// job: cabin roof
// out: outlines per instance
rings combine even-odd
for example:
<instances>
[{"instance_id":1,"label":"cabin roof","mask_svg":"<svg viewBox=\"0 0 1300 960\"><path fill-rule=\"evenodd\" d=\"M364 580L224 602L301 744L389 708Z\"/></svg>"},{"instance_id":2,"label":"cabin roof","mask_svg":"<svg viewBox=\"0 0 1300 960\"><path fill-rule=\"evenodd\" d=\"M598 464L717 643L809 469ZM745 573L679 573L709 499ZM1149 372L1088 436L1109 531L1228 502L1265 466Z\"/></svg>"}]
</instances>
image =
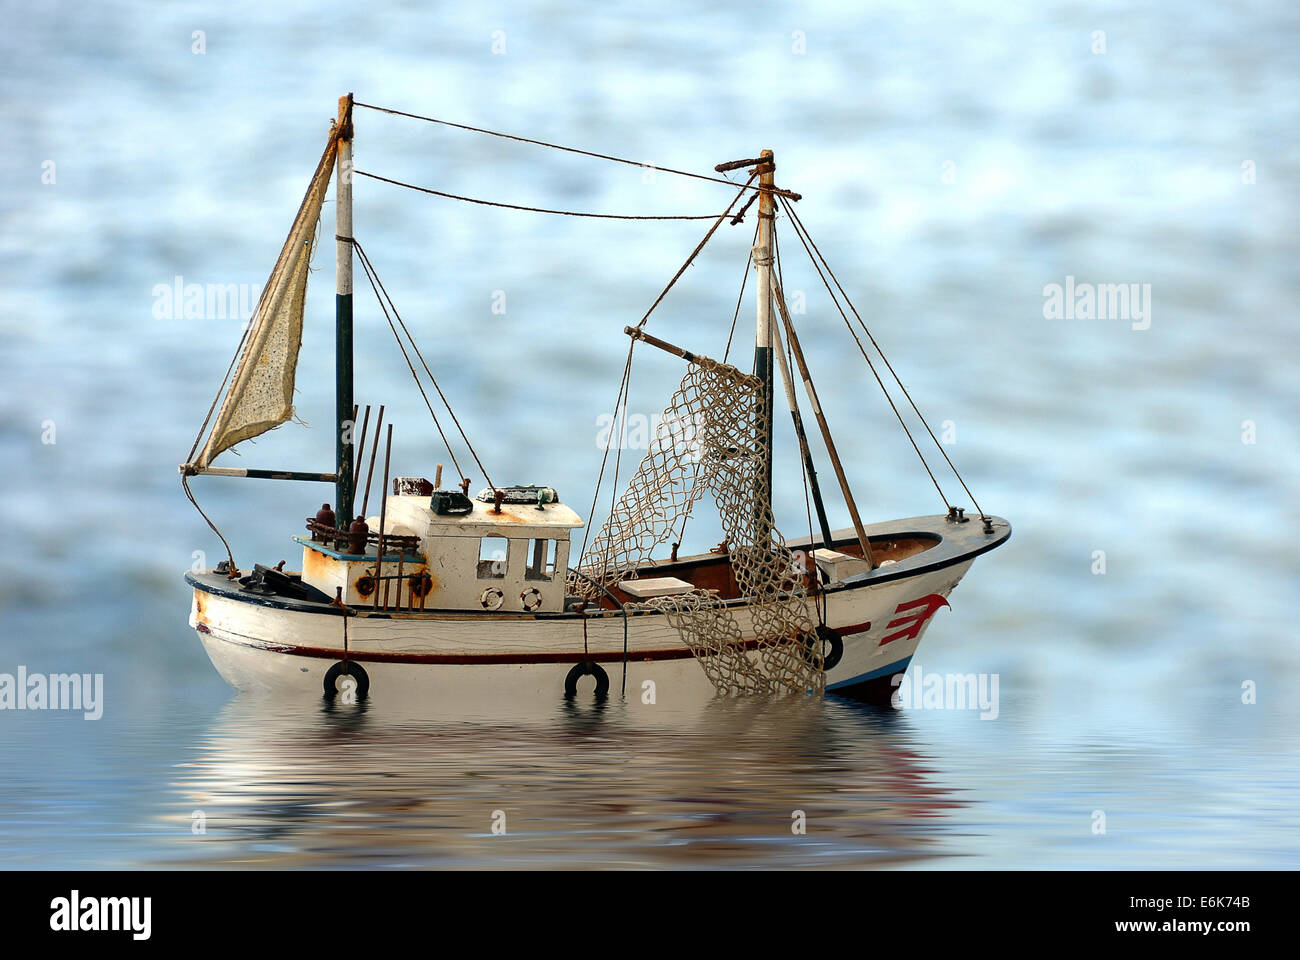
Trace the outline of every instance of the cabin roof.
<instances>
[{"instance_id":1,"label":"cabin roof","mask_svg":"<svg viewBox=\"0 0 1300 960\"><path fill-rule=\"evenodd\" d=\"M432 510L429 496L402 496L388 497L389 523L400 523L416 530L424 529L426 536L481 536L528 537L534 535L553 538L562 537L571 529L583 527L585 522L569 507L560 503L546 503L539 508L536 504L502 504L500 514L493 512L493 505L471 499L472 512L464 514L437 514Z\"/></svg>"}]
</instances>

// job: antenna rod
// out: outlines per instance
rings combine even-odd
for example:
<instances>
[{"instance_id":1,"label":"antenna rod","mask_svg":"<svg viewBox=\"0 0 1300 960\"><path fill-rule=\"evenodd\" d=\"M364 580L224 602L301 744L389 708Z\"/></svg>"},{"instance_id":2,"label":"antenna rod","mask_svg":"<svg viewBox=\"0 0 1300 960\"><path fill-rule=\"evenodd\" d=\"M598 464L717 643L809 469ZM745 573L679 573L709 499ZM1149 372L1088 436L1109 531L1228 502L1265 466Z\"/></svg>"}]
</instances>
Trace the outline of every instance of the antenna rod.
<instances>
[{"instance_id":1,"label":"antenna rod","mask_svg":"<svg viewBox=\"0 0 1300 960\"><path fill-rule=\"evenodd\" d=\"M765 463L756 496L759 525L758 541L765 546L770 539L770 509L772 489L773 372L771 294L773 255L772 238L775 205L771 190L774 186L774 160L772 150L761 150L759 217L758 238L751 255L756 269L757 291L756 337L754 371L761 383L761 416L765 439Z\"/></svg>"},{"instance_id":2,"label":"antenna rod","mask_svg":"<svg viewBox=\"0 0 1300 960\"><path fill-rule=\"evenodd\" d=\"M354 449L360 451L360 455L356 457L356 464L353 479L353 495L359 487L360 473L364 462L368 425L372 408L368 403L365 407L365 412L359 442L354 444Z\"/></svg>"},{"instance_id":3,"label":"antenna rod","mask_svg":"<svg viewBox=\"0 0 1300 960\"><path fill-rule=\"evenodd\" d=\"M374 606L378 609L380 586L382 582L384 593L384 609L388 607L388 594L387 581L383 579L383 568L385 544L386 511L387 491L390 467L392 436L393 429L390 422L387 431L387 436L383 483L385 487L381 490L380 503L379 528L377 547L376 578L374 596ZM376 439L376 451L378 446L378 433Z\"/></svg>"},{"instance_id":4,"label":"antenna rod","mask_svg":"<svg viewBox=\"0 0 1300 960\"><path fill-rule=\"evenodd\" d=\"M379 443L379 432L383 425L385 406L381 404L379 408L374 444L372 449L361 513L363 520L368 510L368 504ZM364 449L361 454L364 458Z\"/></svg>"},{"instance_id":5,"label":"antenna rod","mask_svg":"<svg viewBox=\"0 0 1300 960\"><path fill-rule=\"evenodd\" d=\"M335 418L337 475L336 490L336 516L338 526L346 531L353 519L354 497L354 446L351 435L355 429L353 391L353 243L352 177L353 97L350 93L339 98L337 127L339 140L337 155L336 194L336 414Z\"/></svg>"}]
</instances>

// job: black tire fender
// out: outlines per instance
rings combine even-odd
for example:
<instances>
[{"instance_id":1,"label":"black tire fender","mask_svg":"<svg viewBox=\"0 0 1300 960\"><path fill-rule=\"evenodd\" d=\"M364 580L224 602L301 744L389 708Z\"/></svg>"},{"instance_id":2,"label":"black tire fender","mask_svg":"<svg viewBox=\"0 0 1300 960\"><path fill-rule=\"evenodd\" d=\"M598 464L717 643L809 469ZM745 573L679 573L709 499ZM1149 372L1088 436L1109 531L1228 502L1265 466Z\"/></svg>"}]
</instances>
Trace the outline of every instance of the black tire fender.
<instances>
[{"instance_id":1,"label":"black tire fender","mask_svg":"<svg viewBox=\"0 0 1300 960\"><path fill-rule=\"evenodd\" d=\"M346 675L354 679L356 683L355 695L358 702L364 700L368 697L369 685L369 679L365 670L357 663L353 661L341 661L334 664L327 672L324 678L323 685L325 698L332 701L338 697L340 692L338 685L340 678Z\"/></svg>"},{"instance_id":2,"label":"black tire fender","mask_svg":"<svg viewBox=\"0 0 1300 960\"><path fill-rule=\"evenodd\" d=\"M574 699L577 694L577 684L580 678L586 676L594 676L596 681L595 697L598 701L603 700L607 697L609 689L609 678L607 673L599 664L592 661L584 661L574 665L567 675L564 682L565 699Z\"/></svg>"},{"instance_id":3,"label":"black tire fender","mask_svg":"<svg viewBox=\"0 0 1300 960\"><path fill-rule=\"evenodd\" d=\"M839 664L843 655L843 643L841 635L831 628L823 624L816 627L813 633L806 641L808 654L812 657L817 648L818 643L823 644L824 654L823 671L829 671Z\"/></svg>"}]
</instances>

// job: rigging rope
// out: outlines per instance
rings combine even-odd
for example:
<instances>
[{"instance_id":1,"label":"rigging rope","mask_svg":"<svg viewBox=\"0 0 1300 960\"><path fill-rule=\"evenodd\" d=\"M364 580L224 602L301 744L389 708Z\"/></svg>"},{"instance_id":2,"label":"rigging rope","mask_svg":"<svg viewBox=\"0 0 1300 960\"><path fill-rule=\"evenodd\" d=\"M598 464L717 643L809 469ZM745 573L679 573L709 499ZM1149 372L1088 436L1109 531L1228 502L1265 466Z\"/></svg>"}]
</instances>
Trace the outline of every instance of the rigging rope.
<instances>
[{"instance_id":1,"label":"rigging rope","mask_svg":"<svg viewBox=\"0 0 1300 960\"><path fill-rule=\"evenodd\" d=\"M743 194L745 189L759 174L755 171L746 183L716 220L682 265L674 275L637 324L637 329L642 329L652 313L659 305L678 280L691 265L707 243L713 236Z\"/></svg>"},{"instance_id":2,"label":"rigging rope","mask_svg":"<svg viewBox=\"0 0 1300 960\"><path fill-rule=\"evenodd\" d=\"M393 302L361 244L354 237L351 241L379 302L386 319L422 395L459 477L465 476L458 463L413 365L388 313L388 307L392 308L393 314L453 421L463 441L491 489L497 489L473 447L447 399Z\"/></svg>"},{"instance_id":3,"label":"rigging rope","mask_svg":"<svg viewBox=\"0 0 1300 960\"><path fill-rule=\"evenodd\" d=\"M724 353L722 362L726 363L729 358L729 354L733 340L748 278L752 264L752 256L746 256L745 261L745 268L742 277L742 281ZM756 244L760 224L756 222L750 249Z\"/></svg>"},{"instance_id":4,"label":"rigging rope","mask_svg":"<svg viewBox=\"0 0 1300 960\"><path fill-rule=\"evenodd\" d=\"M411 184L357 169L352 172L357 175L366 177L432 195L480 205L521 211L586 218L640 221L702 220L711 219L716 215L629 215L605 214L533 207L486 200L459 195Z\"/></svg>"},{"instance_id":5,"label":"rigging rope","mask_svg":"<svg viewBox=\"0 0 1300 960\"><path fill-rule=\"evenodd\" d=\"M454 467L460 477L464 476L449 442L434 411L416 371L399 336L382 298L376 286L376 280L371 275L371 269L367 262L364 258L359 257L363 270L371 284L383 313L390 327L421 395L425 402ZM354 239L353 245L359 248Z\"/></svg>"},{"instance_id":6,"label":"rigging rope","mask_svg":"<svg viewBox=\"0 0 1300 960\"><path fill-rule=\"evenodd\" d=\"M598 501L612 441L614 428L618 421L620 411L626 416L624 405L626 401L624 394L629 389L630 375L634 349L637 342L634 338L629 344L628 352L615 404L610 434L607 439L593 495L592 505L589 512L584 532L584 537L580 556L586 553L589 538L590 538L595 509Z\"/></svg>"},{"instance_id":7,"label":"rigging rope","mask_svg":"<svg viewBox=\"0 0 1300 960\"><path fill-rule=\"evenodd\" d=\"M801 229L802 225L794 217L793 211L790 211L791 221L814 267L846 324L884 395L946 507L950 509L950 505L930 467L895 404L889 392L857 335L822 271L821 267L809 247L809 240L805 239Z\"/></svg>"},{"instance_id":8,"label":"rigging rope","mask_svg":"<svg viewBox=\"0 0 1300 960\"><path fill-rule=\"evenodd\" d=\"M252 327L251 322L246 325L238 347L204 419L190 452L186 458L186 464L191 464L202 440L218 403L221 399L232 372L241 355ZM229 543L221 532L199 504L189 486L187 474L182 469L181 478L184 494L212 530L218 536L226 550L229 562L229 573L232 579L238 572Z\"/></svg>"},{"instance_id":9,"label":"rigging rope","mask_svg":"<svg viewBox=\"0 0 1300 960\"><path fill-rule=\"evenodd\" d=\"M859 324L907 399L913 410L924 426L941 454L978 511L983 519L987 517L957 469L936 437L907 390L849 298L829 265L792 207L788 212L797 230L804 234L834 282Z\"/></svg>"},{"instance_id":10,"label":"rigging rope","mask_svg":"<svg viewBox=\"0 0 1300 960\"><path fill-rule=\"evenodd\" d=\"M796 434L795 439L803 486L809 543L806 555L810 561L811 581L809 587L820 625L824 627L826 622L827 599L818 575L814 553L816 540L813 523L808 462L803 456L804 444ZM783 293L785 289L779 246L778 236L774 223L771 233L775 268L779 288ZM788 331L782 326L772 332L783 341L786 357L791 356L794 352ZM826 541L822 547L833 550L832 544ZM794 396L792 388L789 395Z\"/></svg>"},{"instance_id":11,"label":"rigging rope","mask_svg":"<svg viewBox=\"0 0 1300 960\"><path fill-rule=\"evenodd\" d=\"M621 411L623 416L623 425L619 430L625 430L627 394L630 390L630 373L634 347L637 341L633 339L630 345L613 413L615 420L611 425L611 432L605 446L584 534L582 553L585 554L608 460L614 427ZM749 186L759 174L755 171L689 255L637 324L637 329L643 329L649 318L678 280L691 265ZM616 455L615 474L612 495L617 496L617 472L621 456L622 433L620 436L620 452Z\"/></svg>"},{"instance_id":12,"label":"rigging rope","mask_svg":"<svg viewBox=\"0 0 1300 960\"><path fill-rule=\"evenodd\" d=\"M227 540L214 523L203 510L194 496L188 484L188 476L181 474L182 485L186 496L208 525L221 541L226 548L229 564L228 576L231 580L238 576L239 571L233 559L233 553Z\"/></svg>"},{"instance_id":13,"label":"rigging rope","mask_svg":"<svg viewBox=\"0 0 1300 960\"><path fill-rule=\"evenodd\" d=\"M732 180L655 165L524 137L467 125L355 101L354 106L442 125L466 131L473 132L575 154L675 175L733 186L737 185ZM747 184L744 189L754 189L756 197L761 189ZM780 195L798 199L786 191L775 191Z\"/></svg>"}]
</instances>

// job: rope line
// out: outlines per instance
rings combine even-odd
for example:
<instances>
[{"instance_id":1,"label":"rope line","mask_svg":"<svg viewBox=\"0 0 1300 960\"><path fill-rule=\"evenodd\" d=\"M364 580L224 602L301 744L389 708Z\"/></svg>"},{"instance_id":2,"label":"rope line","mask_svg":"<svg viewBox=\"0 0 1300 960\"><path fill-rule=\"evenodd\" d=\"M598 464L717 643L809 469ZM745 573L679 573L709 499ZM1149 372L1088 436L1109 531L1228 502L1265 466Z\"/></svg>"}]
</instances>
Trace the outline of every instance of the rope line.
<instances>
[{"instance_id":1,"label":"rope line","mask_svg":"<svg viewBox=\"0 0 1300 960\"><path fill-rule=\"evenodd\" d=\"M374 291L382 311L393 333L405 361L433 419L435 425L458 475L463 478L464 472L460 467L435 412L420 381L414 366L411 362L406 350L376 285L376 279L371 276L371 268L364 257L359 257L362 268ZM359 249L359 245L353 239L353 246Z\"/></svg>"},{"instance_id":2,"label":"rope line","mask_svg":"<svg viewBox=\"0 0 1300 960\"><path fill-rule=\"evenodd\" d=\"M739 314L743 299L748 277L752 266L752 247L756 244L759 226L756 222L751 246L751 254L745 257L745 266L742 281L723 357L722 362L727 363L729 358L729 354L735 334Z\"/></svg>"},{"instance_id":3,"label":"rope line","mask_svg":"<svg viewBox=\"0 0 1300 960\"><path fill-rule=\"evenodd\" d=\"M462 439L478 467L483 473L488 486L495 492L497 488L491 479L459 420L419 349L418 345L398 312L396 307L364 250L358 243L358 252L374 273L380 289L393 309L393 313L411 345L411 346L452 419Z\"/></svg>"},{"instance_id":4,"label":"rope line","mask_svg":"<svg viewBox=\"0 0 1300 960\"><path fill-rule=\"evenodd\" d=\"M605 214L534 207L491 201L454 194L408 183L360 170L353 170L354 174L432 195L479 205L529 212L575 217L635 221L679 221L712 219L715 215L631 215Z\"/></svg>"},{"instance_id":5,"label":"rope line","mask_svg":"<svg viewBox=\"0 0 1300 960\"><path fill-rule=\"evenodd\" d=\"M938 439L905 386L883 352L827 262L794 210L791 207L788 211L793 223L807 236L808 242L816 253L860 325L919 419L925 427L936 447L971 500L983 520L987 517L951 459Z\"/></svg>"},{"instance_id":6,"label":"rope line","mask_svg":"<svg viewBox=\"0 0 1300 960\"><path fill-rule=\"evenodd\" d=\"M419 380L418 376L384 304L385 299L417 358L452 419L460 436L491 489L497 489L455 413L451 405L424 358L416 342L379 277L377 272L361 244L353 238L352 242L386 318L423 397L460 478L465 476L459 465L438 419Z\"/></svg>"},{"instance_id":7,"label":"rope line","mask_svg":"<svg viewBox=\"0 0 1300 960\"><path fill-rule=\"evenodd\" d=\"M466 131L473 132L575 154L655 171L736 187L736 182L728 179L675 169L534 139L453 122L431 117L355 101L353 105L380 112L424 121ZM756 193L762 189L748 185L744 189L754 189Z\"/></svg>"},{"instance_id":8,"label":"rope line","mask_svg":"<svg viewBox=\"0 0 1300 960\"><path fill-rule=\"evenodd\" d=\"M690 266L712 237L743 194L743 187L733 199L726 209L718 216L716 220L652 304L637 324L638 329L643 328L652 313L660 304L675 284ZM747 187L758 175L757 171L752 174L746 184Z\"/></svg>"},{"instance_id":9,"label":"rope line","mask_svg":"<svg viewBox=\"0 0 1300 960\"><path fill-rule=\"evenodd\" d=\"M809 258L858 346L872 373L917 455L944 503L946 509L951 507L929 465L906 424L866 350L828 282L801 229L802 225L795 219L791 210L791 220Z\"/></svg>"},{"instance_id":10,"label":"rope line","mask_svg":"<svg viewBox=\"0 0 1300 960\"><path fill-rule=\"evenodd\" d=\"M805 503L805 511L808 524L809 546L807 554L812 561L813 578L808 590L814 602L820 626L826 626L827 602L825 591L821 589L821 585L813 553L816 540L812 515L809 471L808 462L804 457L804 446L796 434L795 441L801 473ZM784 293L785 287L777 232L774 228L771 232L775 265L779 287ZM774 333L782 339L787 358L793 354L793 347L788 332L782 323ZM825 549L832 549L831 543L823 543ZM791 395L795 391L791 383Z\"/></svg>"},{"instance_id":11,"label":"rope line","mask_svg":"<svg viewBox=\"0 0 1300 960\"><path fill-rule=\"evenodd\" d=\"M582 548L579 554L579 558L585 555L592 528L595 510L598 502L609 455L610 446L613 441L613 431L618 423L619 413L626 403L625 392L629 390L630 374L634 348L637 341L633 339L629 344L628 352L615 403L611 431L606 443L593 495L592 503L585 528ZM626 414L624 409L624 419Z\"/></svg>"},{"instance_id":12,"label":"rope line","mask_svg":"<svg viewBox=\"0 0 1300 960\"><path fill-rule=\"evenodd\" d=\"M234 579L239 571L233 559L233 553L227 540L215 524L203 510L194 496L188 484L188 477L182 474L181 481L186 497L200 514L207 524L218 537L226 548L229 565L229 578Z\"/></svg>"},{"instance_id":13,"label":"rope line","mask_svg":"<svg viewBox=\"0 0 1300 960\"><path fill-rule=\"evenodd\" d=\"M581 555L585 555L609 457L615 426L624 432L626 428L626 405L630 392L630 376L634 348L637 341L633 339L630 344L613 412L614 420L603 454L585 530ZM707 232L647 310L636 326L639 330L643 328L651 315L679 279L690 266L717 230L753 180L759 175L755 172ZM622 433L620 435L620 448L616 457L612 496L616 498L618 469L621 458ZM619 427L620 411L624 420Z\"/></svg>"}]
</instances>

